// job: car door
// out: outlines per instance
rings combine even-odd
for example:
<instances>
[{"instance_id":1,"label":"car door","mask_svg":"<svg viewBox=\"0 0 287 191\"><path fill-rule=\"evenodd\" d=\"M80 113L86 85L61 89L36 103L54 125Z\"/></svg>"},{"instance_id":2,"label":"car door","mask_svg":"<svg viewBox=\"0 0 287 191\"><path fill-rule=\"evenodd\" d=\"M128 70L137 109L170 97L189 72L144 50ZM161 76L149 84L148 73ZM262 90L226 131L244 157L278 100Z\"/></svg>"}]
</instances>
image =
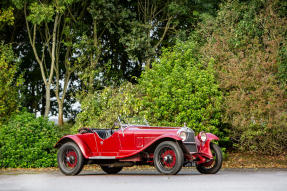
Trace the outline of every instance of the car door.
<instances>
[{"instance_id":1,"label":"car door","mask_svg":"<svg viewBox=\"0 0 287 191\"><path fill-rule=\"evenodd\" d=\"M121 154L122 155L129 154L135 152L136 149L135 144L135 136L132 128L130 127L129 127L119 130L119 139L121 146L120 150Z\"/></svg>"},{"instance_id":2,"label":"car door","mask_svg":"<svg viewBox=\"0 0 287 191\"><path fill-rule=\"evenodd\" d=\"M118 155L120 148L120 144L118 131L115 131L111 136L105 139L103 139L97 135L96 137L96 141L98 146L98 155L101 156L118 156Z\"/></svg>"}]
</instances>

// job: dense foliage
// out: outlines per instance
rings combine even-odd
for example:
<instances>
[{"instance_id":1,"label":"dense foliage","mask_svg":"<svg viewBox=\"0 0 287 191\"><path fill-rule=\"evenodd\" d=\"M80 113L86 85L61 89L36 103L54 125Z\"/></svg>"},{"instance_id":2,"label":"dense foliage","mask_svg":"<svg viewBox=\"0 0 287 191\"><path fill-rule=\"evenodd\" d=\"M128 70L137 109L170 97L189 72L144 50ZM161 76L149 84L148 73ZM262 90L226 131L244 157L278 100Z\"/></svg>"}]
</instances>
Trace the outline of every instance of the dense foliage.
<instances>
[{"instance_id":1,"label":"dense foliage","mask_svg":"<svg viewBox=\"0 0 287 191\"><path fill-rule=\"evenodd\" d=\"M214 58L220 87L224 94L224 122L230 125L230 137L233 142L235 147L244 150L271 154L283 152L287 147L287 124L286 67L287 23L287 19L280 16L279 12L282 7L279 1L254 1L249 2L231 1L223 5L215 19L208 20L202 26L203 36L207 39L205 44L203 45L201 53L207 59Z\"/></svg>"},{"instance_id":2,"label":"dense foliage","mask_svg":"<svg viewBox=\"0 0 287 191\"><path fill-rule=\"evenodd\" d=\"M180 42L173 48L164 50L162 55L157 62L153 62L153 68L144 72L137 85L125 84L117 88L108 87L101 91L86 97L82 102L82 112L77 115L76 122L76 129L82 126L87 126L101 128L109 128L113 125L118 115L122 115L129 116L133 115L144 116L152 125L171 126L183 126L185 122L186 124L198 132L203 130L214 133L223 137L223 130L220 130L221 112L221 101L222 97L215 79L213 66L212 62L205 64L198 62L194 55L195 44L189 41L184 43Z\"/></svg>"},{"instance_id":3,"label":"dense foliage","mask_svg":"<svg viewBox=\"0 0 287 191\"><path fill-rule=\"evenodd\" d=\"M13 48L22 61L20 67L25 73L25 87L22 91L24 100L24 105L29 111L47 116L50 114L59 116L59 121L61 125L63 116L74 119L77 110L70 105L77 101L74 96L79 90L85 97L87 92L91 94L98 90L110 85L119 86L123 81L136 82L134 76L139 77L146 66L150 68L150 63L161 54L161 47L173 45L178 38L185 39L194 28L199 21L200 13L215 14L220 0L193 1L181 0L155 1L143 0L131 1L109 0L68 0L56 1L34 0L12 0L10 1L1 1L0 6L7 17L13 14L13 26L6 25L0 33L0 39L6 43L13 42Z\"/></svg>"},{"instance_id":4,"label":"dense foliage","mask_svg":"<svg viewBox=\"0 0 287 191\"><path fill-rule=\"evenodd\" d=\"M50 122L42 117L36 118L33 114L26 112L21 112L12 116L7 124L3 124L0 128L0 168L15 167L52 167L56 165L56 151L53 147L59 138L59 134L55 126L52 122Z\"/></svg>"},{"instance_id":5,"label":"dense foliage","mask_svg":"<svg viewBox=\"0 0 287 191\"><path fill-rule=\"evenodd\" d=\"M5 45L2 43L0 43L0 77L1 75L0 82L0 123L6 121L12 113L16 111L19 105L19 98L18 94L19 86L22 82L22 78L18 76L17 77L18 67L18 63L15 62L15 56L12 49L11 45Z\"/></svg>"},{"instance_id":6,"label":"dense foliage","mask_svg":"<svg viewBox=\"0 0 287 191\"><path fill-rule=\"evenodd\" d=\"M121 115L128 116L139 115L139 103L136 96L140 96L139 92L136 86L135 86L130 83L126 83L119 87L111 88L113 87L107 87L100 92L96 92L93 94L91 94L84 98L81 103L81 107L82 111L77 115L76 122L74 129L75 131L82 127L105 128L111 128L117 120L117 117Z\"/></svg>"},{"instance_id":7,"label":"dense foliage","mask_svg":"<svg viewBox=\"0 0 287 191\"><path fill-rule=\"evenodd\" d=\"M219 128L221 117L220 108L221 110L221 94L215 81L213 65L212 61L208 63L200 63L194 55L194 51L196 44L190 41L185 42L181 42L172 48L163 50L163 54L158 61L153 63L153 68L144 72L139 84L144 94L141 98L141 106L143 111L149 120L150 121L159 125L183 126L184 123L198 132L203 130L215 133L216 134L220 134Z\"/></svg>"}]
</instances>

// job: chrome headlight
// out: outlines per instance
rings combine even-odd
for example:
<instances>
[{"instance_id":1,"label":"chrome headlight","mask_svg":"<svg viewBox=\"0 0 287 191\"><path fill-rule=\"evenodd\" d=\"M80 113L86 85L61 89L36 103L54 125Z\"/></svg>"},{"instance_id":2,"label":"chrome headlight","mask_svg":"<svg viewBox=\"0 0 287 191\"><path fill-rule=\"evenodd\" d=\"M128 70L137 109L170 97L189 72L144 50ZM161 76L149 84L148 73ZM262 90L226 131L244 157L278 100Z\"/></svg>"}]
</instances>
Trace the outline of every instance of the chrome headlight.
<instances>
[{"instance_id":1,"label":"chrome headlight","mask_svg":"<svg viewBox=\"0 0 287 191\"><path fill-rule=\"evenodd\" d=\"M200 132L199 135L200 140L203 142L205 142L207 138L206 133L204 132Z\"/></svg>"},{"instance_id":2,"label":"chrome headlight","mask_svg":"<svg viewBox=\"0 0 287 191\"><path fill-rule=\"evenodd\" d=\"M179 134L179 135L182 139L182 141L185 141L187 138L187 133L185 131L181 131Z\"/></svg>"}]
</instances>

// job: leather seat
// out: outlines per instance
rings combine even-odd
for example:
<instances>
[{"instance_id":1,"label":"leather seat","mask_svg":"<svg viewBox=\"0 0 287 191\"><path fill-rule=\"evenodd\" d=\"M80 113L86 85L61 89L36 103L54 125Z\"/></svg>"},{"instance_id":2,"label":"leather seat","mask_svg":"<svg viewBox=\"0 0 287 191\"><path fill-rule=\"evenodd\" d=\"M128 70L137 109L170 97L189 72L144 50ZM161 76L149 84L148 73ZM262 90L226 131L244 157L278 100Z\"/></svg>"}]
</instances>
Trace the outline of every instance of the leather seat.
<instances>
[{"instance_id":1,"label":"leather seat","mask_svg":"<svg viewBox=\"0 0 287 191\"><path fill-rule=\"evenodd\" d=\"M105 139L106 139L112 135L114 131L113 131L110 129L94 129L92 130L98 134L100 138Z\"/></svg>"}]
</instances>

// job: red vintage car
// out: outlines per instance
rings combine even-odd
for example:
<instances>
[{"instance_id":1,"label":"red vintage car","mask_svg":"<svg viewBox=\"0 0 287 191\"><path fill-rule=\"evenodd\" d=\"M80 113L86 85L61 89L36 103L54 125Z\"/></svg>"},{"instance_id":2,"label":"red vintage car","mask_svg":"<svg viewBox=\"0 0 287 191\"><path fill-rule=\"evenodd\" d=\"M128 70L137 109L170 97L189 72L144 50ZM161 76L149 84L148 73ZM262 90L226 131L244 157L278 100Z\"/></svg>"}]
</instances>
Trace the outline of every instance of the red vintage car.
<instances>
[{"instance_id":1,"label":"red vintage car","mask_svg":"<svg viewBox=\"0 0 287 191\"><path fill-rule=\"evenodd\" d=\"M183 166L195 166L199 172L206 174L213 174L218 172L222 165L222 153L220 147L211 141L220 139L211 133L200 132L196 137L192 129L185 127L154 127L147 124L143 125L134 125L126 123L119 118L117 123L110 129L81 128L78 134L65 136L58 141L55 146L58 150L57 158L59 167L62 173L66 175L77 175L82 169L85 164L98 164L107 174L115 174L122 170L123 167L129 167L135 165L154 165L159 172L163 174L177 174ZM114 128L118 125L118 129Z\"/></svg>"}]
</instances>

